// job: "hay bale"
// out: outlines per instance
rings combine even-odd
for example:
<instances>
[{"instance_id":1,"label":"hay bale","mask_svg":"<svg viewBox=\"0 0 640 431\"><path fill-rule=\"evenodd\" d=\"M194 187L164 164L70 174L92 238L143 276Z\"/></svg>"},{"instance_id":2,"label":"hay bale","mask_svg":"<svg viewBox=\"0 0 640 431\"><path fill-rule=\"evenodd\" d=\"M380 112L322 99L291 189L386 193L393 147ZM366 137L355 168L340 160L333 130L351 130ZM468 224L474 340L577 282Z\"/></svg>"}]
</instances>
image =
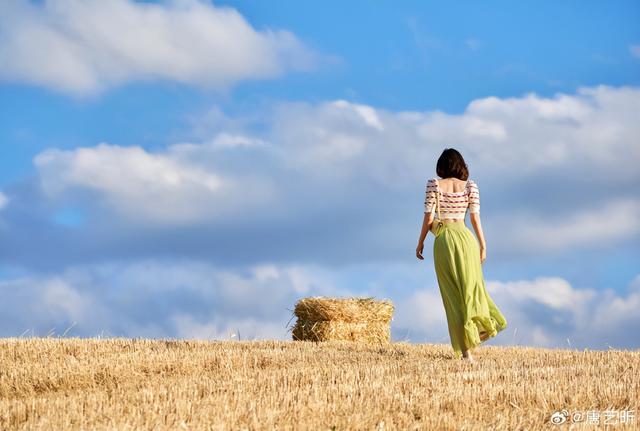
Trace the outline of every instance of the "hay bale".
<instances>
[{"instance_id":1,"label":"hay bale","mask_svg":"<svg viewBox=\"0 0 640 431\"><path fill-rule=\"evenodd\" d=\"M316 341L339 340L358 341L373 344L386 343L390 342L390 322L393 317L394 306L390 300L375 301L372 297L362 298L342 298L311 297L298 300L293 313L298 319L292 330L292 336L294 340L307 340Z\"/></svg>"},{"instance_id":2,"label":"hay bale","mask_svg":"<svg viewBox=\"0 0 640 431\"><path fill-rule=\"evenodd\" d=\"M363 298L331 298L319 297L314 297L304 298L298 301L295 307L294 312L295 316L304 320L315 321L336 320L346 322L384 322L388 323L392 318L394 307L391 301L387 300L377 301L371 297Z\"/></svg>"},{"instance_id":3,"label":"hay bale","mask_svg":"<svg viewBox=\"0 0 640 431\"><path fill-rule=\"evenodd\" d=\"M308 321L299 319L293 327L292 334L294 340L304 340L317 341L336 340L357 341L371 344L388 343L390 340L390 324L382 322L360 323L325 320L326 321Z\"/></svg>"}]
</instances>

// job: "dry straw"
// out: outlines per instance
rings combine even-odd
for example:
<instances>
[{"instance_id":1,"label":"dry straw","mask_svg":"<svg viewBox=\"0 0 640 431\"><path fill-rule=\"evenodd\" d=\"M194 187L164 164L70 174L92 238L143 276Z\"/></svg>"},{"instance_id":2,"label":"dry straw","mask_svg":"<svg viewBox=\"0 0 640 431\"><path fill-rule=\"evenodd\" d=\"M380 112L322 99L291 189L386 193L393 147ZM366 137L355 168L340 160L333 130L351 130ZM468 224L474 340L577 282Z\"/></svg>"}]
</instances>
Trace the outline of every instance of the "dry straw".
<instances>
[{"instance_id":1,"label":"dry straw","mask_svg":"<svg viewBox=\"0 0 640 431\"><path fill-rule=\"evenodd\" d=\"M361 298L330 298L317 296L302 299L297 302L294 311L297 321L292 330L293 340L305 340L318 341L339 340L358 341L371 344L390 343L390 322L393 317L394 306L390 300L375 300L371 297Z\"/></svg>"},{"instance_id":2,"label":"dry straw","mask_svg":"<svg viewBox=\"0 0 640 431\"><path fill-rule=\"evenodd\" d=\"M446 430L558 430L639 430L640 350L581 350L488 345L478 351L475 364L455 360L450 344L396 342L381 346L341 341L318 343L284 340L168 340L156 339L0 338L0 430L63 431L152 430L156 431L223 430ZM582 414L582 423L553 425L550 416L565 409ZM584 418L588 410L595 414L590 425Z\"/></svg>"}]
</instances>

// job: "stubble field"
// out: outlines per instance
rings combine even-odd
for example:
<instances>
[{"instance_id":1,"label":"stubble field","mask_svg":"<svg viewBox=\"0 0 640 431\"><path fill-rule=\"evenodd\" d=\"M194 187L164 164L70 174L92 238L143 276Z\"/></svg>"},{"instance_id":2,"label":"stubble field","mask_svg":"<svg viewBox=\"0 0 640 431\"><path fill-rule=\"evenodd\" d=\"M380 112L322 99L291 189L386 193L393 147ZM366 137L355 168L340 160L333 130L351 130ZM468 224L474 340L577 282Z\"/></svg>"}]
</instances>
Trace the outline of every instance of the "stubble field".
<instances>
[{"instance_id":1,"label":"stubble field","mask_svg":"<svg viewBox=\"0 0 640 431\"><path fill-rule=\"evenodd\" d=\"M257 341L209 341L109 338L31 338L0 338L0 429L42 430L93 429L215 430L270 429L355 430L412 429L429 430L576 429L570 416L561 426L550 423L552 413L565 409L570 415L582 411L581 429L638 429L640 422L636 419L640 394L640 350L569 350L485 345L475 350L475 364L454 359L450 345L395 343L380 347L345 342Z\"/></svg>"}]
</instances>

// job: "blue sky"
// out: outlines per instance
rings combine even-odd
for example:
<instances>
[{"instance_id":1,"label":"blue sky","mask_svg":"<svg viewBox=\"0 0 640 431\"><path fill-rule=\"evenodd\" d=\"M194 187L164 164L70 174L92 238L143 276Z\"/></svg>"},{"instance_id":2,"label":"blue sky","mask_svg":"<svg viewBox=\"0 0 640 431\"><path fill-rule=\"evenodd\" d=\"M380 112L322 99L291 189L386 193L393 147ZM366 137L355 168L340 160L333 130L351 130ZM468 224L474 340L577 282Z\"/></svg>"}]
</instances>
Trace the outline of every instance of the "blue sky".
<instances>
[{"instance_id":1,"label":"blue sky","mask_svg":"<svg viewBox=\"0 0 640 431\"><path fill-rule=\"evenodd\" d=\"M290 338L284 329L295 301L302 296L369 294L392 299L397 306L391 334L415 342L448 342L443 309L431 261L432 237L427 237L425 262L415 259L426 179L435 176L435 160L446 146L461 150L481 191L482 222L489 251L483 270L491 294L506 316L510 327L489 344L638 348L640 338L631 330L640 324L640 202L639 198L640 8L637 2L460 2L454 6L438 2L265 2L137 2L123 0L91 3L57 0L37 2L23 1L0 5L0 102L0 288L5 299L0 320L0 335L60 333L73 324L72 335L91 336L101 331L128 336L225 338L233 330L259 338Z\"/></svg>"}]
</instances>

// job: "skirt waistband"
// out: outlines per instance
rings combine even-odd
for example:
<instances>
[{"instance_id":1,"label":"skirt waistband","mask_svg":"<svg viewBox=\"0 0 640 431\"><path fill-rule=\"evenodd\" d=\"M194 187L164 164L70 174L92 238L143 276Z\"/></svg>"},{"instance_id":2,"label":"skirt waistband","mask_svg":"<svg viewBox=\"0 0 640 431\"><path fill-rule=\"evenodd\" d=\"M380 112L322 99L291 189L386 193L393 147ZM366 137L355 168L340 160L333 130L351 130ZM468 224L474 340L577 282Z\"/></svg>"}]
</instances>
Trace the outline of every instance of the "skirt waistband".
<instances>
[{"instance_id":1,"label":"skirt waistband","mask_svg":"<svg viewBox=\"0 0 640 431\"><path fill-rule=\"evenodd\" d=\"M462 229L467 228L467 227L464 220L460 218L460 220L451 221L442 223L441 228L454 229Z\"/></svg>"}]
</instances>

